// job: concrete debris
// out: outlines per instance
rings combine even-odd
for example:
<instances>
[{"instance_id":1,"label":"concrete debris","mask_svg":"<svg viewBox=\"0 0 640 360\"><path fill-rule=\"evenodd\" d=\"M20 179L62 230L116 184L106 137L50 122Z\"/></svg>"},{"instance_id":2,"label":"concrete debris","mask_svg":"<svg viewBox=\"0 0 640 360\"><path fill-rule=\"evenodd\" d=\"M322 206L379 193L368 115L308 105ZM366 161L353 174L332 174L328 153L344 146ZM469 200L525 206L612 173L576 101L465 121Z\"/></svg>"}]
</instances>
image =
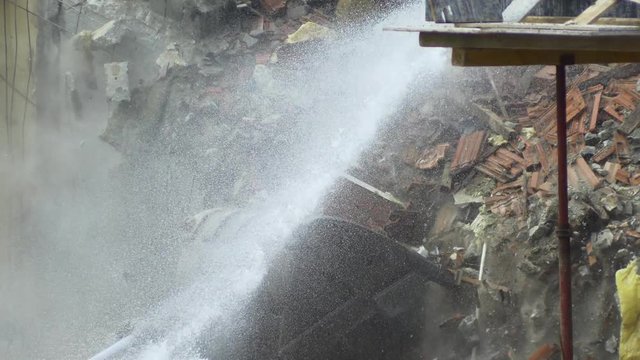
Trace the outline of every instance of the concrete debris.
<instances>
[{"instance_id":1,"label":"concrete debris","mask_svg":"<svg viewBox=\"0 0 640 360\"><path fill-rule=\"evenodd\" d=\"M552 228L545 224L541 224L543 225L537 225L529 229L529 240L532 241L536 241L547 235L551 233Z\"/></svg>"},{"instance_id":2,"label":"concrete debris","mask_svg":"<svg viewBox=\"0 0 640 360\"><path fill-rule=\"evenodd\" d=\"M479 111L478 113L478 117L485 121L491 130L505 138L509 138L515 131L515 124L512 123L503 119L492 111L480 105L474 104Z\"/></svg>"},{"instance_id":3,"label":"concrete debris","mask_svg":"<svg viewBox=\"0 0 640 360\"><path fill-rule=\"evenodd\" d=\"M594 250L600 252L607 249L611 247L614 239L614 235L610 229L604 229L596 235L595 240L593 242L593 246Z\"/></svg>"},{"instance_id":4,"label":"concrete debris","mask_svg":"<svg viewBox=\"0 0 640 360\"><path fill-rule=\"evenodd\" d=\"M103 50L110 50L115 46L121 44L126 37L135 38L134 34L126 24L124 20L111 20L103 25L99 28L93 31L82 31L75 35L72 41L76 49Z\"/></svg>"},{"instance_id":5,"label":"concrete debris","mask_svg":"<svg viewBox=\"0 0 640 360\"><path fill-rule=\"evenodd\" d=\"M104 65L106 78L106 96L108 100L115 103L125 101L130 101L131 97L129 87L128 64L127 62L117 62L115 63L108 63Z\"/></svg>"},{"instance_id":6,"label":"concrete debris","mask_svg":"<svg viewBox=\"0 0 640 360\"><path fill-rule=\"evenodd\" d=\"M249 48L251 48L258 44L259 40L249 34L245 33L243 33L241 39L242 42Z\"/></svg>"},{"instance_id":7,"label":"concrete debris","mask_svg":"<svg viewBox=\"0 0 640 360\"><path fill-rule=\"evenodd\" d=\"M167 72L172 69L176 67L182 67L188 65L184 59L181 54L177 43L172 43L166 47L165 51L156 59L156 64L159 68L159 75L162 79L162 77L166 76Z\"/></svg>"},{"instance_id":8,"label":"concrete debris","mask_svg":"<svg viewBox=\"0 0 640 360\"><path fill-rule=\"evenodd\" d=\"M467 194L464 190L464 189L454 194L454 204L457 205L461 205L473 203L477 203L480 204L484 202L484 200L482 196L476 196Z\"/></svg>"}]
</instances>

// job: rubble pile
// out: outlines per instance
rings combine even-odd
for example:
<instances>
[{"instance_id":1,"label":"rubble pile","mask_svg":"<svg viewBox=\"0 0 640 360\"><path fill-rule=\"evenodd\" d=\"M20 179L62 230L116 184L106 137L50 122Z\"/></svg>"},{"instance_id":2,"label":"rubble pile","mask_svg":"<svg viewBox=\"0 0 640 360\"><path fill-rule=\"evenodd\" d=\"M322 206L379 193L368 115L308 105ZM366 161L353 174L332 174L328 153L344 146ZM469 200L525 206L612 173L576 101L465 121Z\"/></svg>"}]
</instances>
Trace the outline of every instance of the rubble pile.
<instances>
[{"instance_id":1,"label":"rubble pile","mask_svg":"<svg viewBox=\"0 0 640 360\"><path fill-rule=\"evenodd\" d=\"M92 18L113 19L75 35L72 42L85 71L81 72L69 71L70 80L79 77L93 79L94 84L78 102L88 104L94 92L106 93L109 110L107 126L101 137L138 166L169 159L185 169L205 168L226 169L225 176L198 174L194 181L195 186L208 194L202 206L211 207L222 201L244 201L277 182L279 174L269 173L270 165L294 139L290 136L298 126L296 122L297 115L309 108L309 104L287 91L281 80L296 78L296 70L321 60L308 59L313 49L335 39L336 3L321 1L265 1L240 3L225 1L151 1L148 8L143 4L118 5L105 2L88 4L88 11L101 15ZM104 79L104 89L97 89L96 79ZM217 183L215 191L211 189L210 183Z\"/></svg>"},{"instance_id":2,"label":"rubble pile","mask_svg":"<svg viewBox=\"0 0 640 360\"><path fill-rule=\"evenodd\" d=\"M524 80L507 73L496 76L502 83L487 95L470 94L471 104L462 108L457 101L447 101L450 118L443 120L417 103L406 115L402 131L384 135L388 139L363 158L359 171L365 179L395 192L410 203L403 213L413 213L413 222L388 221L394 232L388 232L394 239L416 247L426 256L436 257L462 281L479 286L478 336L482 339L482 351L492 359L521 358L546 359L557 351L557 250L554 230L557 217L557 153L554 66L526 70ZM615 272L637 257L640 249L640 127L640 69L635 65L604 66L590 65L570 69L567 100L569 206L572 237L575 339L580 359L616 359L620 318L615 299ZM396 145L396 165L385 168L372 160ZM488 248L484 275L479 274L481 250L485 243ZM408 227L419 227L417 238L407 239ZM467 354L478 345L476 340L467 343ZM396 237L398 222L406 228ZM514 90L525 81L525 91ZM396 185L384 181L392 178Z\"/></svg>"}]
</instances>

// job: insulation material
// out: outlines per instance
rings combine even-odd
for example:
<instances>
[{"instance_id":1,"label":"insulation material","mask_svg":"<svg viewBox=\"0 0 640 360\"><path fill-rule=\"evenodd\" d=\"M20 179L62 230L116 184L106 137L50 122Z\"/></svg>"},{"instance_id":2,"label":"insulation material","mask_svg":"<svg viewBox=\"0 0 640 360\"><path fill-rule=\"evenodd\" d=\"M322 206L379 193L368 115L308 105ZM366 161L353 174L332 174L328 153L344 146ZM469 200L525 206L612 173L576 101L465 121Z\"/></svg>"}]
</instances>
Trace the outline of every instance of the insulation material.
<instances>
[{"instance_id":1,"label":"insulation material","mask_svg":"<svg viewBox=\"0 0 640 360\"><path fill-rule=\"evenodd\" d=\"M335 35L334 31L328 28L313 22L306 22L294 33L288 36L285 42L290 44L308 41L313 40L319 40L331 38Z\"/></svg>"},{"instance_id":2,"label":"insulation material","mask_svg":"<svg viewBox=\"0 0 640 360\"><path fill-rule=\"evenodd\" d=\"M616 272L616 284L620 301L620 308L622 320L620 338L620 346L619 350L620 360L629 360L640 359L640 276L638 273L638 261L634 261L625 268Z\"/></svg>"}]
</instances>

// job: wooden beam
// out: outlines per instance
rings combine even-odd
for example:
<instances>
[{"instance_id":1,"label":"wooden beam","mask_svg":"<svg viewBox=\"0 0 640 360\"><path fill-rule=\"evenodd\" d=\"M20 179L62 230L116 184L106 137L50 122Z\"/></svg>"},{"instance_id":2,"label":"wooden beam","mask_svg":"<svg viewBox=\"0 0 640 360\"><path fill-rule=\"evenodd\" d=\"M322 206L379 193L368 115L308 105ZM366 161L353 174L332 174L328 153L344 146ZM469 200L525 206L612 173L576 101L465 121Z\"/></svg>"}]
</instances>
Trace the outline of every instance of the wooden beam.
<instances>
[{"instance_id":1,"label":"wooden beam","mask_svg":"<svg viewBox=\"0 0 640 360\"><path fill-rule=\"evenodd\" d=\"M540 16L528 16L521 20L522 23L537 24L564 24L573 19L572 17ZM640 19L636 18L627 18L605 17L601 17L596 20L593 24L598 25L609 25L632 26L640 26Z\"/></svg>"},{"instance_id":2,"label":"wooden beam","mask_svg":"<svg viewBox=\"0 0 640 360\"><path fill-rule=\"evenodd\" d=\"M573 64L608 63L623 63L640 62L640 52L611 52L589 51L579 51L571 52L556 50L551 51L545 50L505 49L478 49L454 48L452 51L452 64L458 66L511 66L534 65L540 64L547 65L557 65L561 64L560 58L568 54L573 55Z\"/></svg>"},{"instance_id":3,"label":"wooden beam","mask_svg":"<svg viewBox=\"0 0 640 360\"><path fill-rule=\"evenodd\" d=\"M503 21L508 22L518 22L522 20L541 0L513 0L502 13Z\"/></svg>"},{"instance_id":4,"label":"wooden beam","mask_svg":"<svg viewBox=\"0 0 640 360\"><path fill-rule=\"evenodd\" d=\"M593 5L586 9L579 15L573 20L568 22L580 25L592 24L608 10L612 7L617 4L619 0L597 0Z\"/></svg>"},{"instance_id":5,"label":"wooden beam","mask_svg":"<svg viewBox=\"0 0 640 360\"><path fill-rule=\"evenodd\" d=\"M632 44L640 43L640 30L636 28L632 30L610 30L605 31L596 25L592 30L579 29L574 30L567 26L563 29L545 29L511 28L507 29L498 27L492 28L476 28L456 27L448 25L430 25L430 26L407 28L387 28L386 30L397 31L420 32L419 39L422 47L474 48L552 50L563 50L569 53L575 51L608 51L637 52L636 48Z\"/></svg>"}]
</instances>

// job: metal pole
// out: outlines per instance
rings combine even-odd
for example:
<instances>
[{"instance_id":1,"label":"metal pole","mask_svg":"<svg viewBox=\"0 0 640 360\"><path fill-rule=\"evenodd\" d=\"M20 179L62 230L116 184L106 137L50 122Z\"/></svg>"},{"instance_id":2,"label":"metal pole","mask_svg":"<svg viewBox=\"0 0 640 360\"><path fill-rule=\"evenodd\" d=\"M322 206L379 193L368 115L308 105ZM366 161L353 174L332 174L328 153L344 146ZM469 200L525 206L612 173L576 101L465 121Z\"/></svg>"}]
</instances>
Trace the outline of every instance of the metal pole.
<instances>
[{"instance_id":1,"label":"metal pole","mask_svg":"<svg viewBox=\"0 0 640 360\"><path fill-rule=\"evenodd\" d=\"M567 162L567 141L566 118L566 88L565 61L561 64L556 66L557 130L558 182L557 186L558 196L558 222L556 231L558 240L559 272L560 307L560 327L562 360L573 360L571 290L570 234L568 214Z\"/></svg>"}]
</instances>

